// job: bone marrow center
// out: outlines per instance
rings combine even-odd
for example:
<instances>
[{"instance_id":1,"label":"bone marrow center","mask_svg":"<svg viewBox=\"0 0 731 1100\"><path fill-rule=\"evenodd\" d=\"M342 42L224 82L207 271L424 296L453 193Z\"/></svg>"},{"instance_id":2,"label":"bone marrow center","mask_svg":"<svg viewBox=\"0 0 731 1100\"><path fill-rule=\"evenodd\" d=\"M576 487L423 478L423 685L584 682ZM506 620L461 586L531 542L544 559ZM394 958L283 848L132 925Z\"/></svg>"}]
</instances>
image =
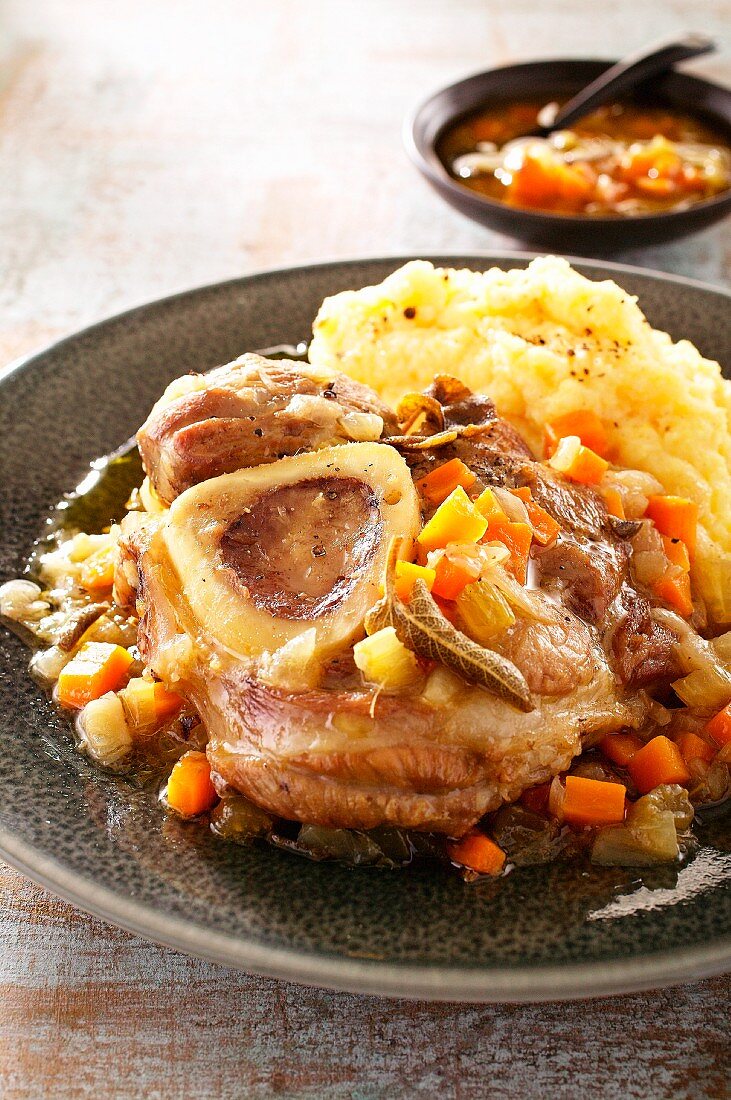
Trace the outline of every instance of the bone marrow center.
<instances>
[{"instance_id":1,"label":"bone marrow center","mask_svg":"<svg viewBox=\"0 0 731 1100\"><path fill-rule=\"evenodd\" d=\"M382 532L382 523L377 497L371 486L353 477L317 477L273 488L260 495L225 531L219 545L222 562L232 570L239 585L246 589L257 607L279 617L296 620L315 619L336 609L349 595L376 553Z\"/></svg>"}]
</instances>

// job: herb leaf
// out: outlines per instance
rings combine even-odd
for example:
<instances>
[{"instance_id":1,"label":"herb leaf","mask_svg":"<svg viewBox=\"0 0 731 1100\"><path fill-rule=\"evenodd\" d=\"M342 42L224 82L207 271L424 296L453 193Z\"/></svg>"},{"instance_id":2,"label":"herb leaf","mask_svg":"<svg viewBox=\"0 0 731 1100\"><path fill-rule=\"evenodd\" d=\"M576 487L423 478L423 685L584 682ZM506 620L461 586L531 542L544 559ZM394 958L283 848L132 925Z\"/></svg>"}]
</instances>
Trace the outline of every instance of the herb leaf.
<instances>
[{"instance_id":1,"label":"herb leaf","mask_svg":"<svg viewBox=\"0 0 731 1100\"><path fill-rule=\"evenodd\" d=\"M419 580L415 583L409 604L391 600L390 611L392 623L400 640L420 656L438 661L452 670L468 682L477 684L523 711L530 711L533 707L529 688L522 674L513 663L494 651L481 646L457 629L443 616L423 581Z\"/></svg>"}]
</instances>

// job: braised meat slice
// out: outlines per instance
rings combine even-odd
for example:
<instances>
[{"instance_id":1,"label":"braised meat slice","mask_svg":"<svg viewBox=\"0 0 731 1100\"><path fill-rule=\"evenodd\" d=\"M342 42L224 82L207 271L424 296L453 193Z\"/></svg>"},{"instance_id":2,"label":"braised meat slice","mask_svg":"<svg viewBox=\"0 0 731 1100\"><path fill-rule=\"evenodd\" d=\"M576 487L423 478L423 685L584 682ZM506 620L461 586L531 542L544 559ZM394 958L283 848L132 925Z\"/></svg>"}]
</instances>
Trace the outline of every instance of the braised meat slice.
<instances>
[{"instance_id":1,"label":"braised meat slice","mask_svg":"<svg viewBox=\"0 0 731 1100\"><path fill-rule=\"evenodd\" d=\"M630 553L628 545L620 540L612 542L601 540L592 541L582 536L563 533L553 545L535 548L535 558L542 584L556 589L567 607L587 623L598 625L602 623L610 606L616 597L626 577Z\"/></svg>"},{"instance_id":2,"label":"braised meat slice","mask_svg":"<svg viewBox=\"0 0 731 1100\"><path fill-rule=\"evenodd\" d=\"M592 539L607 537L613 538L616 533L602 497L590 487L570 482L547 464L535 462L521 470L519 484L529 487L536 502L545 509L568 531Z\"/></svg>"},{"instance_id":3,"label":"braised meat slice","mask_svg":"<svg viewBox=\"0 0 731 1100\"><path fill-rule=\"evenodd\" d=\"M436 379L424 414L412 404L427 429L421 437L398 435L397 419L368 391L344 379L317 380L300 364L245 359L168 393L139 435L148 472L160 494L170 500L185 487L234 466L237 472L192 488L159 517L123 523L118 589L141 613L139 647L150 668L196 708L209 734L208 754L216 784L231 786L273 814L307 823L364 830L385 824L462 835L486 813L566 769L581 748L611 731L645 725L651 704L645 688L660 689L675 677L675 636L653 619L649 603L635 590L629 574L629 532L610 519L600 492L571 482L534 457L516 429L497 416L493 403L451 379ZM551 546L534 545L529 584L512 603L516 622L491 639L491 646L521 673L529 688L531 709L524 711L440 665L418 660L404 686L390 691L361 677L351 646L362 635L365 613L376 603L392 537L413 539L434 505L420 498L412 481L457 456L478 475L476 487L531 488L532 498L554 517L562 530ZM389 439L322 449L324 442L340 442L350 412L379 419ZM525 508L524 503L499 493L507 507Z\"/></svg>"},{"instance_id":4,"label":"braised meat slice","mask_svg":"<svg viewBox=\"0 0 731 1100\"><path fill-rule=\"evenodd\" d=\"M619 596L617 610L620 616L618 624L611 633L611 647L617 671L624 684L633 689L646 688L664 683L669 684L682 673L677 654L677 636L664 625L653 619L649 602L628 585L624 585Z\"/></svg>"},{"instance_id":5,"label":"braised meat slice","mask_svg":"<svg viewBox=\"0 0 731 1100\"><path fill-rule=\"evenodd\" d=\"M474 394L455 379L440 375L426 393L441 405L444 430L456 429L460 434L453 442L425 449L412 447L407 440L395 443L403 452L415 479L423 477L435 467L453 458L460 458L476 474L481 485L511 488L529 487L537 503L543 507L568 531L594 539L602 537L614 538L618 533L601 496L590 487L570 482L544 463L536 461L530 449L516 428L497 414L494 403L484 395Z\"/></svg>"},{"instance_id":6,"label":"braised meat slice","mask_svg":"<svg viewBox=\"0 0 731 1100\"><path fill-rule=\"evenodd\" d=\"M459 458L474 471L481 486L494 485L516 486L524 483L524 472L534 464L533 454L518 432L509 422L498 416L493 402L487 396L474 394L456 380L447 377L437 379L426 395L441 404L443 429L448 432L454 428L459 434L454 441L431 447L422 445L419 440L417 448L406 438L401 437L393 444L403 452L415 480L425 476L434 468L454 458Z\"/></svg>"},{"instance_id":7,"label":"braised meat slice","mask_svg":"<svg viewBox=\"0 0 731 1100\"><path fill-rule=\"evenodd\" d=\"M531 680L533 708L525 714L493 694L452 676L434 692L427 692L429 668L413 687L393 695L349 678L353 670L344 659L340 677L330 668L315 687L297 686L294 674L301 675L300 665L272 681L270 666L237 644L234 627L251 613L252 591L231 583L226 599L209 599L207 577L231 567L232 547L227 524L217 521L213 499L204 521L212 542L198 547L211 568L172 555L170 527L181 508L188 510L189 493L142 532L135 524L123 524L125 575L143 613L139 631L139 647L151 669L193 704L209 733L208 753L216 782L229 784L272 813L308 823L366 829L385 824L462 835L485 813L568 767L585 739L645 721L648 701L626 693L613 672L601 645L591 630L545 596L541 623L520 617L504 641L505 652ZM246 542L247 568L260 586L259 573L278 572L279 562L260 553L256 563L249 561L251 546ZM306 510L287 512L292 539L305 542ZM286 604L286 623L295 622L296 608ZM136 584L127 574L133 561L139 574ZM329 578L336 590L341 575L334 576ZM267 613L271 601L256 613Z\"/></svg>"},{"instance_id":8,"label":"braised meat slice","mask_svg":"<svg viewBox=\"0 0 731 1100\"><path fill-rule=\"evenodd\" d=\"M350 441L377 440L384 430L390 435L396 428L395 417L373 391L343 375L324 377L306 364L288 360L271 361L250 353L205 375L191 375L172 382L136 436L146 472L158 496L167 504L191 485L234 470L270 463L289 455Z\"/></svg>"}]
</instances>

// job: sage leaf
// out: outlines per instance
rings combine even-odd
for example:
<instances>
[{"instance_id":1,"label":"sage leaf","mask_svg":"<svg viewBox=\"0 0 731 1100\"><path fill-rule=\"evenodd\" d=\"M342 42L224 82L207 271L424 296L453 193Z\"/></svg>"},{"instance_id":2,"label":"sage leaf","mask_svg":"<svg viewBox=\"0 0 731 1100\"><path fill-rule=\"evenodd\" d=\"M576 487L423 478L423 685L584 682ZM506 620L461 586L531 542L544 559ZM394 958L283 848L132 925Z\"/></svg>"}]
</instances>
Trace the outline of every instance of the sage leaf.
<instances>
[{"instance_id":1,"label":"sage leaf","mask_svg":"<svg viewBox=\"0 0 731 1100\"><path fill-rule=\"evenodd\" d=\"M422 580L416 580L408 605L394 599L390 600L391 622L400 640L420 656L440 662L468 682L476 684L526 712L533 709L530 691L524 677L514 664L501 655L478 644L453 626L442 614Z\"/></svg>"}]
</instances>

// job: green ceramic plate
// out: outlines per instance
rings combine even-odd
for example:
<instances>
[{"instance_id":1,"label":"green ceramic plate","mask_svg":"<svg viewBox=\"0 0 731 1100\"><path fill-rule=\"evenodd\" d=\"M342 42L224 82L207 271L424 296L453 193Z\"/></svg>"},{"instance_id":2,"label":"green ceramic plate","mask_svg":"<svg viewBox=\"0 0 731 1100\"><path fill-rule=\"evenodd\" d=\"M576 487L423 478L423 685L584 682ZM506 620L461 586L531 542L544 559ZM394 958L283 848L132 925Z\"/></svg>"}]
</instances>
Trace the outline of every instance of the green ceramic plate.
<instances>
[{"instance_id":1,"label":"green ceramic plate","mask_svg":"<svg viewBox=\"0 0 731 1100\"><path fill-rule=\"evenodd\" d=\"M310 863L280 851L219 843L199 827L166 819L151 795L93 768L74 750L67 727L26 675L27 652L11 634L0 630L0 852L9 862L80 907L154 940L225 963L295 981L385 994L482 1001L553 999L634 990L717 973L731 963L731 838L728 819L705 824L701 851L686 867L647 874L560 865L516 871L504 879L468 887L446 869L425 866L394 873ZM210 368L250 349L305 340L324 295L378 281L402 262L399 258L296 268L256 275L159 301L104 322L15 365L0 382L0 581L18 574L51 506L82 480L92 459L116 448L133 433L166 383L183 372ZM697 284L617 266L576 263L591 278L611 277L637 295L652 324L693 340L704 353L731 365L728 295ZM529 256L504 254L436 258L459 267L524 266Z\"/></svg>"}]
</instances>

